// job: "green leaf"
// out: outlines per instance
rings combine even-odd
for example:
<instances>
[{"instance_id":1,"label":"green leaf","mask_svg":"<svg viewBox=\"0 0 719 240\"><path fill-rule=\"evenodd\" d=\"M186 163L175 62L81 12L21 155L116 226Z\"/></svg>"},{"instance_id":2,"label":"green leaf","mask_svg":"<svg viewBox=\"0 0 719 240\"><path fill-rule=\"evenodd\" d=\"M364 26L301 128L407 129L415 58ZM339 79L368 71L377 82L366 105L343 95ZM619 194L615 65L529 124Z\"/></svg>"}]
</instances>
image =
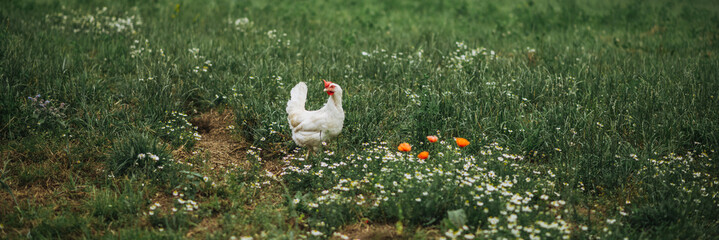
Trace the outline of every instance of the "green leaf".
<instances>
[{"instance_id":1,"label":"green leaf","mask_svg":"<svg viewBox=\"0 0 719 240\"><path fill-rule=\"evenodd\" d=\"M8 191L13 200L13 201L15 204L15 206L17 206L17 202L12 190L9 185L8 185L2 180L0 180L0 185L7 191Z\"/></svg>"},{"instance_id":2,"label":"green leaf","mask_svg":"<svg viewBox=\"0 0 719 240\"><path fill-rule=\"evenodd\" d=\"M401 221L397 221L399 222L396 222L395 226L397 235L402 235L403 233L403 223Z\"/></svg>"},{"instance_id":3,"label":"green leaf","mask_svg":"<svg viewBox=\"0 0 719 240\"><path fill-rule=\"evenodd\" d=\"M187 177L190 178L194 177L199 178L203 178L203 175L200 174L196 172L194 172L182 170L182 171L179 172L186 174Z\"/></svg>"},{"instance_id":4,"label":"green leaf","mask_svg":"<svg viewBox=\"0 0 719 240\"><path fill-rule=\"evenodd\" d=\"M460 228L466 224L467 218L464 209L458 209L456 210L448 211L448 217L449 221L453 224L455 228Z\"/></svg>"}]
</instances>

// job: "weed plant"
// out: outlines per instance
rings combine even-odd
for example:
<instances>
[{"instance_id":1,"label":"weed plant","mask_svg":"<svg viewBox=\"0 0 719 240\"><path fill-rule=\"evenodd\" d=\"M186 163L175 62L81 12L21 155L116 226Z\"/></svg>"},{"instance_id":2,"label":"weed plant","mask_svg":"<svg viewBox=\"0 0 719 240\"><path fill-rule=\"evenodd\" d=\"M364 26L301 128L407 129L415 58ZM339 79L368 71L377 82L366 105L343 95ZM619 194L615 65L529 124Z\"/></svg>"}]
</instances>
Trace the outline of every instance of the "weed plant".
<instances>
[{"instance_id":1,"label":"weed plant","mask_svg":"<svg viewBox=\"0 0 719 240\"><path fill-rule=\"evenodd\" d=\"M171 142L174 147L184 146L191 149L194 144L201 139L201 135L197 131L197 127L192 125L188 120L188 116L186 114L175 112L170 112L170 119L166 121L165 125L160 127L160 134L166 141Z\"/></svg>"},{"instance_id":2,"label":"weed plant","mask_svg":"<svg viewBox=\"0 0 719 240\"><path fill-rule=\"evenodd\" d=\"M173 186L177 184L177 180L181 167L174 159L168 150L167 146L157 141L156 139L144 134L138 133L130 133L127 137L113 146L113 150L107 161L108 177L113 178L118 176L147 177L154 180L157 180L159 184L169 184Z\"/></svg>"}]
</instances>

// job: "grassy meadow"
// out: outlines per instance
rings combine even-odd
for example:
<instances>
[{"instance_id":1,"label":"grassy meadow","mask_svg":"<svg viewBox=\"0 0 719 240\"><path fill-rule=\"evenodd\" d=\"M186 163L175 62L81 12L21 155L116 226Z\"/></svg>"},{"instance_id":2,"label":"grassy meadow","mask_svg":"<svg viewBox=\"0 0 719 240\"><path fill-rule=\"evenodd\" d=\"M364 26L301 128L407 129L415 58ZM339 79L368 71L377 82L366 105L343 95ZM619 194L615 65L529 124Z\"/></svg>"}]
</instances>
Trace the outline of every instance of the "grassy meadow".
<instances>
[{"instance_id":1,"label":"grassy meadow","mask_svg":"<svg viewBox=\"0 0 719 240\"><path fill-rule=\"evenodd\" d=\"M719 6L715 1L594 1L544 0L478 1L464 0L434 1L327 0L323 1L166 1L8 0L0 4L0 238L67 239L520 239L718 239L719 235ZM309 86L307 109L319 109L326 101L321 79L341 84L346 117L341 135L310 157L292 141L285 110L291 87L304 80ZM413 146L410 152L399 152L398 144L405 142ZM471 144L459 148L454 138L466 138ZM417 157L424 150L430 154L425 160ZM426 136L437 136L439 141L431 143Z\"/></svg>"}]
</instances>

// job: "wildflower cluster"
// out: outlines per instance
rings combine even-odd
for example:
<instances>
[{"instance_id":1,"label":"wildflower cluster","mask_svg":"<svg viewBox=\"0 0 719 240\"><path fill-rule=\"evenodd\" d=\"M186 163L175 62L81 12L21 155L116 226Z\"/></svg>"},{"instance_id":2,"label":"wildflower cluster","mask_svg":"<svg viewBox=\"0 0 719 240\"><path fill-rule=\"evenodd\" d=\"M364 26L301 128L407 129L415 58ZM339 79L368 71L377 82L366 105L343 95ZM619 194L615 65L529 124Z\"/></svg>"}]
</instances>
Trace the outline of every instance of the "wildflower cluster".
<instances>
[{"instance_id":1,"label":"wildflower cluster","mask_svg":"<svg viewBox=\"0 0 719 240\"><path fill-rule=\"evenodd\" d=\"M188 198L185 193L173 189L171 202L164 202L164 205L158 201L156 201L149 206L147 211L142 214L148 216L151 223L160 231L164 231L165 228L176 228L182 225L190 224L190 222L196 221L200 216L200 206L198 202Z\"/></svg>"},{"instance_id":2,"label":"wildflower cluster","mask_svg":"<svg viewBox=\"0 0 719 240\"><path fill-rule=\"evenodd\" d=\"M410 101L412 105L421 106L421 101L420 96L409 89L405 89L404 92L406 96Z\"/></svg>"},{"instance_id":3,"label":"wildflower cluster","mask_svg":"<svg viewBox=\"0 0 719 240\"><path fill-rule=\"evenodd\" d=\"M209 71L213 65L211 60L206 59L206 57L202 55L200 55L200 49L198 48L191 48L187 50L191 53L192 58L198 60L200 64L193 67L192 70L193 73L200 75ZM209 75L210 78L212 78L212 75Z\"/></svg>"},{"instance_id":4,"label":"wildflower cluster","mask_svg":"<svg viewBox=\"0 0 719 240\"><path fill-rule=\"evenodd\" d=\"M62 118L66 117L64 112L67 107L65 103L60 103L59 106L53 106L56 104L50 99L42 99L41 93L33 97L28 97L28 100L30 100L30 104L33 109L33 114L40 116L51 116L57 118Z\"/></svg>"},{"instance_id":5,"label":"wildflower cluster","mask_svg":"<svg viewBox=\"0 0 719 240\"><path fill-rule=\"evenodd\" d=\"M448 56L443 58L447 61L447 65L452 69L457 71L461 70L467 66L471 65L482 58L488 60L493 60L498 58L494 50L489 50L483 47L479 48L471 49L470 50L464 42L456 42L457 49Z\"/></svg>"},{"instance_id":6,"label":"wildflower cluster","mask_svg":"<svg viewBox=\"0 0 719 240\"><path fill-rule=\"evenodd\" d=\"M556 92L558 96L567 96L576 95L578 88L579 83L576 78L572 76L562 75L554 75L556 76L551 76L543 80L545 84L552 92ZM576 107L578 110L582 108L581 106Z\"/></svg>"},{"instance_id":7,"label":"wildflower cluster","mask_svg":"<svg viewBox=\"0 0 719 240\"><path fill-rule=\"evenodd\" d=\"M254 76L252 75L248 77L248 81L252 83L256 83L259 82L275 84L275 86L276 86L280 88L284 88L285 84L288 81L280 75L271 74L273 75L261 76ZM238 86L236 86L232 88L234 98L235 97L241 97L244 95L238 90ZM274 100L281 100L285 101L287 100L282 97L278 97Z\"/></svg>"},{"instance_id":8,"label":"wildflower cluster","mask_svg":"<svg viewBox=\"0 0 719 240\"><path fill-rule=\"evenodd\" d=\"M284 159L285 165L283 175L293 187L318 189L316 195L302 204L304 211L311 217L311 227L331 233L341 223L336 220L338 214L353 212L363 216L375 216L373 220L404 219L415 224L426 224L433 219L444 219L448 211L458 209L465 211L468 217L466 222L456 228L448 228L454 237L459 236L487 238L505 237L534 239L541 238L568 238L571 231L571 225L563 219L563 208L566 203L556 191L553 174L540 172L535 173L519 164L525 157L511 153L507 148L492 143L480 147L479 155L471 155L463 152L462 148L470 144L467 139L455 138L452 145L446 141L438 141L438 137L429 135L428 140L434 156L432 161L424 161L430 153L425 151L416 156L405 154L413 150L409 144L403 143L396 147L391 147L385 142L364 143L365 148L357 154L351 154L343 158L334 158L331 154L315 163L291 154Z\"/></svg>"},{"instance_id":9,"label":"wildflower cluster","mask_svg":"<svg viewBox=\"0 0 719 240\"><path fill-rule=\"evenodd\" d=\"M164 198L150 205L148 211L143 214L148 216L151 223L161 231L166 227L175 229L179 226L190 224L199 220L207 214L203 209L198 201L203 196L216 194L217 185L212 177L198 173L191 170L194 165L189 162L193 159L188 159L184 161L178 160L172 162L179 168L184 168L184 171L179 171L174 182L169 186L173 186L171 194L168 199ZM147 156L151 158L157 158L148 154Z\"/></svg>"},{"instance_id":10,"label":"wildflower cluster","mask_svg":"<svg viewBox=\"0 0 719 240\"><path fill-rule=\"evenodd\" d=\"M501 97L505 97L512 100L518 100L521 98L520 97L513 92L512 89L516 89L512 86L517 81L513 79L509 82L504 83L500 83L493 81L491 81L485 82L485 86L487 89L496 90L496 94L497 92ZM526 106L526 102L528 102L527 98L522 98L521 99L523 106Z\"/></svg>"},{"instance_id":11,"label":"wildflower cluster","mask_svg":"<svg viewBox=\"0 0 719 240\"><path fill-rule=\"evenodd\" d=\"M165 159L162 162L160 157L152 153L148 152L149 153L139 153L136 158L136 161L134 161L134 165L137 166L154 166L156 167L152 169L153 174L159 171L162 171L166 166L167 165L174 161L173 159Z\"/></svg>"},{"instance_id":12,"label":"wildflower cluster","mask_svg":"<svg viewBox=\"0 0 719 240\"><path fill-rule=\"evenodd\" d=\"M286 124L274 121L268 122L270 121L263 121L261 126L256 130L255 135L256 139L260 145L266 145L270 143L277 142L286 141L289 137L289 135L281 132L289 128Z\"/></svg>"},{"instance_id":13,"label":"wildflower cluster","mask_svg":"<svg viewBox=\"0 0 719 240\"><path fill-rule=\"evenodd\" d=\"M167 141L171 142L174 146L179 146L183 145L187 147L192 147L195 143L197 141L201 140L201 135L197 131L197 127L192 125L187 119L188 117L186 114L173 111L170 114L170 119L164 123L164 125L160 127L160 132L162 137Z\"/></svg>"},{"instance_id":14,"label":"wildflower cluster","mask_svg":"<svg viewBox=\"0 0 719 240\"><path fill-rule=\"evenodd\" d=\"M67 104L61 102L57 105L57 101L50 99L42 99L41 93L33 97L28 97L29 103L29 109L31 112L31 116L34 120L35 125L40 126L47 123L57 123L64 126L65 122L64 120L66 117L65 111L67 110Z\"/></svg>"},{"instance_id":15,"label":"wildflower cluster","mask_svg":"<svg viewBox=\"0 0 719 240\"><path fill-rule=\"evenodd\" d=\"M619 238L623 236L626 224L641 224L648 217L653 222L657 211L666 211L663 206L670 206L681 209L693 209L692 215L702 218L711 218L717 215L719 207L719 181L716 177L716 167L711 156L716 154L715 150L704 151L694 150L680 154L672 153L662 156L655 153L653 157L643 158L633 153L626 155L615 155L615 164L641 164L640 169L631 176L639 180L633 183L637 188L644 190L645 194L628 194L619 199L621 202L612 208L607 219L602 219L598 231L592 232L586 225L580 225L579 229L588 233L588 237L593 239L608 238ZM580 190L587 192L592 192L580 182ZM662 206L657 206L656 202L661 202Z\"/></svg>"},{"instance_id":16,"label":"wildflower cluster","mask_svg":"<svg viewBox=\"0 0 719 240\"><path fill-rule=\"evenodd\" d=\"M265 127L267 137L263 137L259 140L263 141L268 140L264 138L268 138L272 141L280 140L284 137L283 136L278 130L286 129L288 127L287 126L278 122L273 121L266 124L266 129Z\"/></svg>"},{"instance_id":17,"label":"wildflower cluster","mask_svg":"<svg viewBox=\"0 0 719 240\"><path fill-rule=\"evenodd\" d=\"M249 31L254 25L254 23L245 17L242 18L237 18L235 21L230 18L227 19L227 22L230 27L238 31L245 32Z\"/></svg>"},{"instance_id":18,"label":"wildflower cluster","mask_svg":"<svg viewBox=\"0 0 719 240\"><path fill-rule=\"evenodd\" d=\"M394 64L406 64L413 65L425 62L431 63L433 61L428 58L424 58L423 55L424 51L420 49L415 52L399 52L391 53L384 49L376 49L371 51L362 51L361 54L364 58L363 61L367 62L371 61L375 62L379 62L383 65Z\"/></svg>"},{"instance_id":19,"label":"wildflower cluster","mask_svg":"<svg viewBox=\"0 0 719 240\"><path fill-rule=\"evenodd\" d=\"M159 209L157 208L162 206L161 205L159 202L154 202L156 203L151 204L149 208L149 211L144 214L146 214L152 216L155 214L155 210Z\"/></svg>"},{"instance_id":20,"label":"wildflower cluster","mask_svg":"<svg viewBox=\"0 0 719 240\"><path fill-rule=\"evenodd\" d=\"M87 12L83 12L74 9L68 10L63 6L61 9L66 12L61 12L45 15L45 23L49 24L54 28L62 30L70 30L76 33L80 33L113 34L113 33L124 34L135 34L139 29L137 28L143 24L137 8L132 8L134 14L129 14L127 11L122 14L112 14L107 7L97 8L93 11Z\"/></svg>"},{"instance_id":21,"label":"wildflower cluster","mask_svg":"<svg viewBox=\"0 0 719 240\"><path fill-rule=\"evenodd\" d=\"M680 205L688 204L705 205L715 207L719 207L719 180L716 179L717 173L713 171L716 167L710 154L714 156L715 150L699 152L695 150L687 152L683 155L673 153L657 158L651 158L645 159L648 163L639 170L636 175L657 181L666 187L677 189L691 198L675 199ZM631 155L617 160L621 161L639 161L635 153ZM628 202L633 199L627 199Z\"/></svg>"},{"instance_id":22,"label":"wildflower cluster","mask_svg":"<svg viewBox=\"0 0 719 240\"><path fill-rule=\"evenodd\" d=\"M278 32L277 30L273 29L268 31L265 34L269 40L270 44L275 46L278 47L287 47L291 45L291 40L287 39L287 34L285 33Z\"/></svg>"},{"instance_id":23,"label":"wildflower cluster","mask_svg":"<svg viewBox=\"0 0 719 240\"><path fill-rule=\"evenodd\" d=\"M245 176L245 180L249 182L250 188L255 189L259 189L263 188L268 187L272 184L272 181L279 181L278 175L267 170L259 170L264 163L264 161L260 155L263 149L255 146L251 146L246 152L248 161L251 161L255 174L251 174L251 176Z\"/></svg>"},{"instance_id":24,"label":"wildflower cluster","mask_svg":"<svg viewBox=\"0 0 719 240\"><path fill-rule=\"evenodd\" d=\"M138 39L134 40L132 45L130 45L130 57L136 59L140 59L144 56L152 56L153 54L160 57L161 58L165 58L166 56L164 51L161 47L159 50L155 51L151 48L150 43L148 39L144 39L144 41L142 41ZM151 80L151 76L150 78L147 80Z\"/></svg>"}]
</instances>

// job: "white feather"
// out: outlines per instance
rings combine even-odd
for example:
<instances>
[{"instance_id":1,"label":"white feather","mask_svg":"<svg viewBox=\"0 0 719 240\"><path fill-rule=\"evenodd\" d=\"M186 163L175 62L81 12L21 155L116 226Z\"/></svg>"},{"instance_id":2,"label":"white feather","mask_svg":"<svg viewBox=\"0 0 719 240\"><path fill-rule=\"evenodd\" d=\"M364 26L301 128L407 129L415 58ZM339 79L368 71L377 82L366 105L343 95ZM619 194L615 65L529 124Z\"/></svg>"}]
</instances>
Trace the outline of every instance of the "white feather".
<instances>
[{"instance_id":1,"label":"white feather","mask_svg":"<svg viewBox=\"0 0 719 240\"><path fill-rule=\"evenodd\" d=\"M312 111L306 111L305 106L307 98L307 85L303 82L299 82L290 92L290 99L287 103L286 111L288 114L288 120L292 133L292 137L296 144L302 147L308 147L314 150L318 150L322 142L332 139L339 135L343 127L344 117L344 112L342 106L342 90L339 85L332 83L334 94L329 97L326 104L318 110Z\"/></svg>"}]
</instances>

